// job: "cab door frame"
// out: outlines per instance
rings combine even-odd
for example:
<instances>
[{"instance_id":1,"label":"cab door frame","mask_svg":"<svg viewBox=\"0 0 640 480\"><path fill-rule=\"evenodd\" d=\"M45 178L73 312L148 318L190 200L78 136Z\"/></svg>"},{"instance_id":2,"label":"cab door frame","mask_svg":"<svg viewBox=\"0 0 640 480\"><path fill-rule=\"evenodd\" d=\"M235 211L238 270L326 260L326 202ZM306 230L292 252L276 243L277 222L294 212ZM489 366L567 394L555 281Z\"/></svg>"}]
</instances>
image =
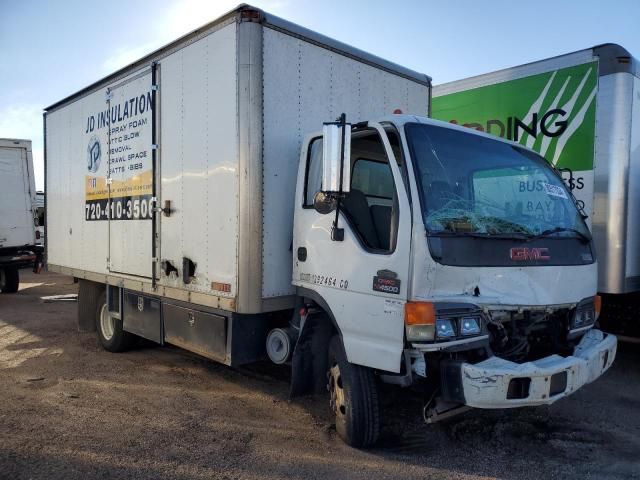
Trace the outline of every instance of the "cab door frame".
<instances>
[{"instance_id":1,"label":"cab door frame","mask_svg":"<svg viewBox=\"0 0 640 480\"><path fill-rule=\"evenodd\" d=\"M336 214L321 215L312 208L304 207L309 163L309 147L321 134L312 135L306 139L300 161L294 222L293 261L293 284L320 296L336 321L348 359L352 363L395 373L400 372L404 345L404 310L409 288L412 227L411 211L408 197L399 167L384 129L379 123L370 122L368 126L376 131L386 154L393 178L397 199L397 231L395 248L387 252L374 252L364 247L342 211L339 217L339 226L345 229L344 241L331 241L331 228ZM398 287L385 292L375 288L376 277L389 277L389 283ZM303 261L297 254L299 248L306 248L306 257Z\"/></svg>"}]
</instances>

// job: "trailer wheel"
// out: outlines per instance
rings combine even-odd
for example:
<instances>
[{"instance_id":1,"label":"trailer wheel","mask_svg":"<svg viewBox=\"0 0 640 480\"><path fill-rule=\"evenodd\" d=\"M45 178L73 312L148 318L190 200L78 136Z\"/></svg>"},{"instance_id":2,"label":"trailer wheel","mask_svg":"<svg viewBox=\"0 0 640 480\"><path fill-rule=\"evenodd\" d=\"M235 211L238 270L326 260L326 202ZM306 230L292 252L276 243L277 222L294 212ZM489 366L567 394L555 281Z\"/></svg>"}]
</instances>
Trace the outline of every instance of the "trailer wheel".
<instances>
[{"instance_id":1,"label":"trailer wheel","mask_svg":"<svg viewBox=\"0 0 640 480\"><path fill-rule=\"evenodd\" d=\"M17 293L19 286L19 272L17 267L13 266L8 266L0 269L0 289L1 293Z\"/></svg>"},{"instance_id":2,"label":"trailer wheel","mask_svg":"<svg viewBox=\"0 0 640 480\"><path fill-rule=\"evenodd\" d=\"M136 336L123 330L122 320L113 317L108 310L106 299L106 290L100 296L97 303L96 316L96 329L99 341L105 350L112 352L122 352L128 350L132 345Z\"/></svg>"},{"instance_id":3,"label":"trailer wheel","mask_svg":"<svg viewBox=\"0 0 640 480\"><path fill-rule=\"evenodd\" d=\"M381 423L380 408L376 380L371 369L349 363L340 338L336 335L331 340L329 347L328 389L330 394L330 408L335 417L337 432L344 442L353 447L362 448L374 444L378 439Z\"/></svg>"}]
</instances>

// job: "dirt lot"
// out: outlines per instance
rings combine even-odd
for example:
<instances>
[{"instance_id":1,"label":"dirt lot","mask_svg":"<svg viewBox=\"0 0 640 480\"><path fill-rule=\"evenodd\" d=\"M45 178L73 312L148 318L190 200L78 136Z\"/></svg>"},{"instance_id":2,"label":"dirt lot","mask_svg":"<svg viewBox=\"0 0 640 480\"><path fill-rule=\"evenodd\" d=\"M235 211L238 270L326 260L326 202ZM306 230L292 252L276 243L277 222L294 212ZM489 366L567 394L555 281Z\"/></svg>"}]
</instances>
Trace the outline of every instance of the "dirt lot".
<instances>
[{"instance_id":1,"label":"dirt lot","mask_svg":"<svg viewBox=\"0 0 640 480\"><path fill-rule=\"evenodd\" d=\"M199 479L210 478L272 479L279 478L365 479L380 478L537 478L640 478L640 345L622 344L613 369L602 379L549 408L525 409L502 412L473 411L433 427L421 423L419 399L406 394L385 397L385 430L378 448L361 452L342 445L326 413L325 398L288 402L287 372L265 364L234 370L175 349L145 347L121 355L102 351L92 334L79 334L75 327L76 303L44 303L41 296L76 292L72 279L52 274L35 275L22 271L22 289L17 295L0 295L0 479L173 478Z\"/></svg>"}]
</instances>

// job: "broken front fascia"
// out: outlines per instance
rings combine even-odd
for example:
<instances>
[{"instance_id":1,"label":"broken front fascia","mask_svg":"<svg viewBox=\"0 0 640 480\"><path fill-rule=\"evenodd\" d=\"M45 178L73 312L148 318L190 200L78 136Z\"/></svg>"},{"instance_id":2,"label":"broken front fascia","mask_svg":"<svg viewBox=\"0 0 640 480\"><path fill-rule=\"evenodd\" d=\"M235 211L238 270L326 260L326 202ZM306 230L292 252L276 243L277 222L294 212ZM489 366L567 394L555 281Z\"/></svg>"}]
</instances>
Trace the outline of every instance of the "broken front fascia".
<instances>
[{"instance_id":1,"label":"broken front fascia","mask_svg":"<svg viewBox=\"0 0 640 480\"><path fill-rule=\"evenodd\" d=\"M615 358L617 347L617 337L596 330L590 330L583 337L571 356L565 357L553 355L537 360L521 364L508 361L495 356L476 364L460 363L460 379L463 397L458 400L466 405L477 408L507 408L550 404L573 393L584 385L595 380L608 370ZM513 380L526 385L526 390L514 395L510 389ZM559 388L554 385L554 378L563 378Z\"/></svg>"}]
</instances>

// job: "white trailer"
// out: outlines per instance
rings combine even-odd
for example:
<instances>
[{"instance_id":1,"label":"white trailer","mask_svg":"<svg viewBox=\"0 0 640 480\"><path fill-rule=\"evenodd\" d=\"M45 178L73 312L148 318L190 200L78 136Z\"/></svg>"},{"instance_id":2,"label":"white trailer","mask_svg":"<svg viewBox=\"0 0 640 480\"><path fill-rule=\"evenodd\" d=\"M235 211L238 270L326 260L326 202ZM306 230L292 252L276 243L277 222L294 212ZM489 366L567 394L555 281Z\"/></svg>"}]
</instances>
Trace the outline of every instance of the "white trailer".
<instances>
[{"instance_id":1,"label":"white trailer","mask_svg":"<svg viewBox=\"0 0 640 480\"><path fill-rule=\"evenodd\" d=\"M595 241L599 264L598 289L603 298L603 319L607 319L607 327L640 333L637 311L640 300L640 224L638 220L640 205L640 71L637 60L624 48L615 44L604 44L583 50L440 85L434 87L433 117L452 122L514 140L537 151L559 170L587 216Z\"/></svg>"},{"instance_id":2,"label":"white trailer","mask_svg":"<svg viewBox=\"0 0 640 480\"><path fill-rule=\"evenodd\" d=\"M136 337L176 345L232 366L265 358L292 365L292 396L328 390L338 432L350 445L365 446L376 441L380 427L378 381L405 386L420 382L427 391L426 418L465 407L499 408L550 403L569 394L607 370L615 357L616 339L591 328L597 314L596 265L587 228L561 180L535 154L502 141L424 118L430 107L430 78L340 43L248 6L241 6L230 13L46 109L44 126L48 231L46 245L49 269L80 278L78 326L96 331L102 346L111 351L124 351ZM485 197L497 188L511 191L505 165L517 165L517 177L543 181L556 208L553 224L572 228L571 233L542 231L539 221L520 227L504 210L472 213L472 193L462 190L473 180ZM452 210L442 184L456 172L457 195L467 195L467 206ZM477 177L466 158L475 151ZM466 146L471 150L456 152L451 145ZM569 255L559 262L556 250ZM431 154L438 151L438 168Z\"/></svg>"},{"instance_id":3,"label":"white trailer","mask_svg":"<svg viewBox=\"0 0 640 480\"><path fill-rule=\"evenodd\" d=\"M36 261L36 218L34 206L35 200L35 188L31 144L31 140L9 139L0 139L0 293L14 293L18 291L19 283L19 268L32 264Z\"/></svg>"}]
</instances>

